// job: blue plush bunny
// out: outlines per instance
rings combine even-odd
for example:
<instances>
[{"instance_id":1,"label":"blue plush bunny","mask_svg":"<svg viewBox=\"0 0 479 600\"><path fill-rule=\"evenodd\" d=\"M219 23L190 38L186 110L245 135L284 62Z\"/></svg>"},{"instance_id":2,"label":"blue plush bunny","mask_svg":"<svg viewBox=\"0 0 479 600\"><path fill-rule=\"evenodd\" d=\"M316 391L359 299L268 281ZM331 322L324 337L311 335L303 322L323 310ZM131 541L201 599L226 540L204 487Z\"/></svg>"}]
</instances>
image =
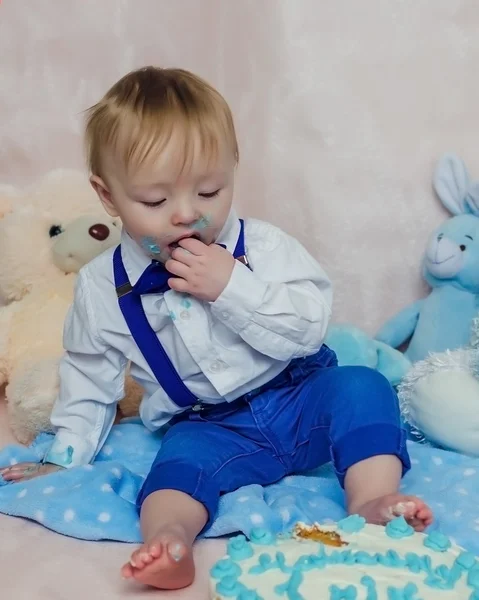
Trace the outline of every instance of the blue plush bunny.
<instances>
[{"instance_id":1,"label":"blue plush bunny","mask_svg":"<svg viewBox=\"0 0 479 600\"><path fill-rule=\"evenodd\" d=\"M406 356L413 362L426 358L430 352L439 352L456 349L469 343L472 322L478 313L479 277L479 182L471 182L465 165L461 159L451 153L440 158L434 174L433 181L434 188L442 203L454 216L445 222L431 235L426 248L422 266L423 276L432 289L429 296L412 304L386 323L377 334L376 339L397 348L409 340Z\"/></svg>"}]
</instances>

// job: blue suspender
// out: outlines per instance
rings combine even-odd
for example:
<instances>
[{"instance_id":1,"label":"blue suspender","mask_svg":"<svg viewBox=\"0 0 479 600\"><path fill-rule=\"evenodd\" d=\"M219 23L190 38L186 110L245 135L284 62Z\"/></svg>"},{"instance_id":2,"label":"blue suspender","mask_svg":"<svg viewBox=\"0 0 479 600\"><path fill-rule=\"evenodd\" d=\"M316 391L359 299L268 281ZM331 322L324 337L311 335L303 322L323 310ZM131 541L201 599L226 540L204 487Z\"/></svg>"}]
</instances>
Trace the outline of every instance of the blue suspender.
<instances>
[{"instance_id":1,"label":"blue suspender","mask_svg":"<svg viewBox=\"0 0 479 600\"><path fill-rule=\"evenodd\" d=\"M122 261L121 246L118 246L114 252L113 261L114 279L120 308L132 335L135 341L157 380L171 400L181 407L199 406L197 399L186 386L180 377L159 340L157 335L150 325L143 308L140 294L131 293L132 288ZM240 220L241 229L234 255L239 260L248 267L244 244L244 222Z\"/></svg>"}]
</instances>

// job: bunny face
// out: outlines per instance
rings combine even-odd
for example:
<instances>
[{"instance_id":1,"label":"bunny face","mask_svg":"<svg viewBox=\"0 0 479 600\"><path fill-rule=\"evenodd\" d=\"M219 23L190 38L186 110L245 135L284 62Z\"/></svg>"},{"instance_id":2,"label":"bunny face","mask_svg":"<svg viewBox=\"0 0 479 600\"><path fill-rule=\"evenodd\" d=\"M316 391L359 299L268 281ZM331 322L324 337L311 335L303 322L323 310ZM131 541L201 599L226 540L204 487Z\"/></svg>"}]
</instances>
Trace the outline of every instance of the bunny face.
<instances>
[{"instance_id":1,"label":"bunny face","mask_svg":"<svg viewBox=\"0 0 479 600\"><path fill-rule=\"evenodd\" d=\"M443 283L454 283L458 286L474 293L479 293L479 218L470 214L455 216L441 225L430 237L426 249L423 262L424 277L432 288Z\"/></svg>"}]
</instances>

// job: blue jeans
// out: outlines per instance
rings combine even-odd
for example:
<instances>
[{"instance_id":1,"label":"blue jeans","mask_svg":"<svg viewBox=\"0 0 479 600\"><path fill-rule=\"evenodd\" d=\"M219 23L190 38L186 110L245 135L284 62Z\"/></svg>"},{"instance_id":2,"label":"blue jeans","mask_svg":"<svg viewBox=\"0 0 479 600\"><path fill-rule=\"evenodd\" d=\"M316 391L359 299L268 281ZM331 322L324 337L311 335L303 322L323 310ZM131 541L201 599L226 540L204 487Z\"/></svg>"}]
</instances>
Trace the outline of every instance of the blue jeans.
<instances>
[{"instance_id":1,"label":"blue jeans","mask_svg":"<svg viewBox=\"0 0 479 600\"><path fill-rule=\"evenodd\" d=\"M231 403L222 403L199 413L189 412L183 414L166 433L162 445L140 492L137 502L139 509L147 495L159 490L168 489L182 491L203 504L208 512L207 530L216 515L220 495L250 484L269 485L292 473L310 470L331 461L342 486L347 470L357 462L378 455L395 455L401 460L404 474L410 467L406 444L406 435L401 425L397 396L387 380L376 371L365 367L338 367L335 353L324 345L316 355L295 360L271 382Z\"/></svg>"}]
</instances>

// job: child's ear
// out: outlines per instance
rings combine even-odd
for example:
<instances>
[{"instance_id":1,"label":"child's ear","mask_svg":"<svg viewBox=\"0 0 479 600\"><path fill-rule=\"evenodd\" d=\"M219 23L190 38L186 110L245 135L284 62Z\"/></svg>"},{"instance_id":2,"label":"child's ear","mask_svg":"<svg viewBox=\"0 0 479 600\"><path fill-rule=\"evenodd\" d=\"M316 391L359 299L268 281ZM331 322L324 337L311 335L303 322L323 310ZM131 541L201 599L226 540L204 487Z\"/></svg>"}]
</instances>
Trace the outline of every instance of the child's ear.
<instances>
[{"instance_id":1,"label":"child's ear","mask_svg":"<svg viewBox=\"0 0 479 600\"><path fill-rule=\"evenodd\" d=\"M470 180L465 164L459 157L453 154L446 154L438 161L433 178L433 185L436 192L443 205L448 209L451 214L457 215L470 212L465 202Z\"/></svg>"},{"instance_id":2,"label":"child's ear","mask_svg":"<svg viewBox=\"0 0 479 600\"><path fill-rule=\"evenodd\" d=\"M114 217L118 217L119 215L115 205L113 201L111 193L107 185L102 178L96 175L92 175L90 178L90 182L93 188L96 192L106 211L110 216Z\"/></svg>"}]
</instances>

